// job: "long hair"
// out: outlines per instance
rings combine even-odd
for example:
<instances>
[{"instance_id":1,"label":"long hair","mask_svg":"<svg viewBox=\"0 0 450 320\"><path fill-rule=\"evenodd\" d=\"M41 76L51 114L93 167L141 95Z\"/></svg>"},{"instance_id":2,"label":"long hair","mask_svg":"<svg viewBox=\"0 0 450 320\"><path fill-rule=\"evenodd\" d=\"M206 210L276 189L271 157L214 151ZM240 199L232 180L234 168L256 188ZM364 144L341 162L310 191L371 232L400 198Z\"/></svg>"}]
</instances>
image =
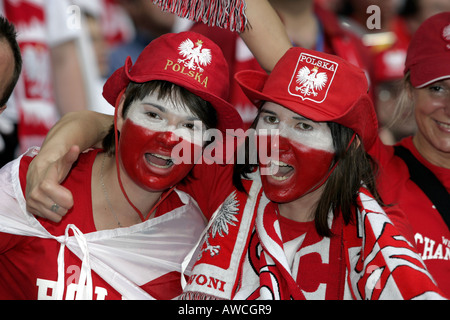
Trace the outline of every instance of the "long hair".
<instances>
[{"instance_id":1,"label":"long hair","mask_svg":"<svg viewBox=\"0 0 450 320\"><path fill-rule=\"evenodd\" d=\"M376 180L377 164L365 150L363 144L357 139L351 141L354 134L353 130L333 122L326 122L330 129L333 140L334 147L336 151L332 166L338 161L338 164L325 183L323 192L314 210L315 227L319 235L326 237L333 236L328 224L328 215L331 209L334 215L343 214L344 224L350 224L356 217L356 211L358 191L363 184L371 193L381 206L385 206L381 199L376 187ZM241 178L248 178L248 174L255 170L255 166L248 163L242 164L236 164L234 168L233 177L233 184L240 191L245 192ZM251 127L255 128L259 115L258 115ZM248 154L248 140L244 146Z\"/></svg>"},{"instance_id":2,"label":"long hair","mask_svg":"<svg viewBox=\"0 0 450 320\"><path fill-rule=\"evenodd\" d=\"M410 118L414 111L414 100L411 96L414 88L413 87L410 80L410 70L405 75L401 81L400 87L400 91L396 101L396 106L395 104L393 115L390 122L388 122L387 127L388 128L394 127L396 125L402 125L406 120L406 119Z\"/></svg>"},{"instance_id":3,"label":"long hair","mask_svg":"<svg viewBox=\"0 0 450 320\"><path fill-rule=\"evenodd\" d=\"M352 222L356 216L357 199L359 190L363 184L380 204L380 205L385 206L376 188L376 173L378 169L376 162L373 159L365 150L363 145L357 138L349 144L354 133L353 130L333 122L328 122L331 131L336 152L334 163L338 162L337 166L331 174L324 186L323 192L316 206L314 215L315 219L315 226L319 235L328 237L332 235L327 222L329 210L333 210L334 215L342 214L344 222L346 225Z\"/></svg>"}]
</instances>

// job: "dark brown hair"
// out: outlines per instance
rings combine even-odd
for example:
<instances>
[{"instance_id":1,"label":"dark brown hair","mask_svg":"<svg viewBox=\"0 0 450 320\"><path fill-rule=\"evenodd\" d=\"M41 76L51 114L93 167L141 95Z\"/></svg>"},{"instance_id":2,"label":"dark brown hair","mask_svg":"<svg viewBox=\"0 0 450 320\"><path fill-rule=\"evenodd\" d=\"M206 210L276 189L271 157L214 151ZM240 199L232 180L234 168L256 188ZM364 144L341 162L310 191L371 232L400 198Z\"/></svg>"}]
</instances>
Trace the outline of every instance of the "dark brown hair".
<instances>
[{"instance_id":1,"label":"dark brown hair","mask_svg":"<svg viewBox=\"0 0 450 320\"><path fill-rule=\"evenodd\" d=\"M7 42L13 54L14 60L14 70L13 75L8 85L5 90L0 97L0 106L5 105L9 99L16 85L20 75L22 68L22 60L20 48L17 42L17 34L14 25L1 15L0 18L0 42Z\"/></svg>"}]
</instances>

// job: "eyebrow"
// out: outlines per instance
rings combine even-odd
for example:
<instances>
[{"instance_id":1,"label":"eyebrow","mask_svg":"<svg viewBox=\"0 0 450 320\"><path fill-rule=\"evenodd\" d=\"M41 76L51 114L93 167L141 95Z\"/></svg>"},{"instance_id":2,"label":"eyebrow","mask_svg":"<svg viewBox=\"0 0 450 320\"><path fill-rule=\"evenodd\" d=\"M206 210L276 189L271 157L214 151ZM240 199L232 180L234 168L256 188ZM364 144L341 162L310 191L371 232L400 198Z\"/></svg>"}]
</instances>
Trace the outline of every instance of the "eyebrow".
<instances>
[{"instance_id":1,"label":"eyebrow","mask_svg":"<svg viewBox=\"0 0 450 320\"><path fill-rule=\"evenodd\" d=\"M292 118L296 120L302 121L306 120L313 121L309 119L299 115L297 116L293 116ZM276 116L278 115L274 112L269 110L263 109L262 108L261 113L267 113L272 115L276 115Z\"/></svg>"},{"instance_id":2,"label":"eyebrow","mask_svg":"<svg viewBox=\"0 0 450 320\"><path fill-rule=\"evenodd\" d=\"M144 102L143 100L142 104L147 105L154 107L158 109L162 112L167 112L165 107L164 107L160 105L154 104L156 103Z\"/></svg>"},{"instance_id":3,"label":"eyebrow","mask_svg":"<svg viewBox=\"0 0 450 320\"><path fill-rule=\"evenodd\" d=\"M263 110L262 108L261 113L266 113L274 115L276 115L276 113L272 111L264 109Z\"/></svg>"}]
</instances>

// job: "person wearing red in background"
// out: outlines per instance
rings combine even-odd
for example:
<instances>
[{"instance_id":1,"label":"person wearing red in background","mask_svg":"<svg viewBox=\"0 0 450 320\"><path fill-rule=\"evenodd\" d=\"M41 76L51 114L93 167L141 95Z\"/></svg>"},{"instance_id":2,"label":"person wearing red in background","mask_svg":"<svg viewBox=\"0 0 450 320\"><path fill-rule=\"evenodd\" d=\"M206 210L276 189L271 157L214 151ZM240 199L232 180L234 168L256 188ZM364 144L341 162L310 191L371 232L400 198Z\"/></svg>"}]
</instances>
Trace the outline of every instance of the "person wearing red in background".
<instances>
[{"instance_id":1,"label":"person wearing red in background","mask_svg":"<svg viewBox=\"0 0 450 320\"><path fill-rule=\"evenodd\" d=\"M416 246L428 268L441 289L448 295L450 294L450 233L449 229L450 197L450 40L450 11L433 16L425 21L414 34L408 49L404 70L405 74L396 113L400 120L407 114L413 114L417 128L416 133L412 136L405 138L394 147L384 146L379 140L369 152L373 156L378 160L380 168L379 189L384 202L398 204L407 215L415 234Z\"/></svg>"},{"instance_id":2,"label":"person wearing red in background","mask_svg":"<svg viewBox=\"0 0 450 320\"><path fill-rule=\"evenodd\" d=\"M345 28L358 36L369 50L373 60L373 75L374 99L378 118L380 122L380 136L385 144L394 144L403 138L414 134L417 128L413 117L404 118L401 122L393 123L392 120L396 102L400 89L401 80L403 76L403 68L409 43L413 34L421 23L434 14L450 10L450 2L439 0L410 0L401 2L393 0L362 1L347 0L342 2L336 10Z\"/></svg>"},{"instance_id":3,"label":"person wearing red in background","mask_svg":"<svg viewBox=\"0 0 450 320\"><path fill-rule=\"evenodd\" d=\"M63 0L52 1L2 0L0 4L0 11L10 22L14 24L18 32L17 40L21 50L23 62L23 68L10 102L10 106L3 114L4 120L8 119L9 125L14 127L14 133L8 133L14 137L4 148L0 148L0 166L5 164L24 152L30 147L40 145L50 129L62 115L71 111L85 110L87 106L86 91L77 44L79 34L79 30L69 24L67 12L70 2Z\"/></svg>"},{"instance_id":4,"label":"person wearing red in background","mask_svg":"<svg viewBox=\"0 0 450 320\"><path fill-rule=\"evenodd\" d=\"M366 71L368 78L372 77L372 65L368 51L361 42L361 40L352 33L342 28L336 16L331 12L323 9L312 0L301 0L295 1L275 0L270 2L279 15L285 26L288 35L293 45L338 55ZM232 76L242 70L262 70L258 62L238 34L218 27L210 27L204 24L197 23L190 29L196 32L202 33L217 43L222 49L230 67L230 81L231 85L229 102L237 108L245 124L248 128L256 116L257 111L255 107L243 93L241 89ZM267 50L274 49L267 46Z\"/></svg>"},{"instance_id":5,"label":"person wearing red in background","mask_svg":"<svg viewBox=\"0 0 450 320\"><path fill-rule=\"evenodd\" d=\"M0 169L0 274L0 299L173 299L181 294L181 262L197 241L205 225L205 221L220 203L220 199L208 197L206 192L223 192L223 184L212 184L212 179L202 179L189 174L195 166L205 142L202 133L211 127L221 130L241 128L242 122L236 110L224 100L227 94L228 68L219 47L204 36L191 32L163 35L149 44L133 65L130 58L109 78L104 87L104 98L115 107L115 121L104 140L102 149L94 149L82 154L70 169L63 184L73 195L73 205L64 217L55 222L35 218L25 208L25 188L29 166L37 152L33 149ZM178 64L183 57L179 50L180 45L197 47L201 44L207 58L199 65L192 59L192 64ZM47 210L55 214L64 210L62 202L48 199ZM179 159L173 149L180 145L191 153L192 157ZM197 195L198 203L188 195L187 191ZM83 132L91 128L85 122Z\"/></svg>"}]
</instances>

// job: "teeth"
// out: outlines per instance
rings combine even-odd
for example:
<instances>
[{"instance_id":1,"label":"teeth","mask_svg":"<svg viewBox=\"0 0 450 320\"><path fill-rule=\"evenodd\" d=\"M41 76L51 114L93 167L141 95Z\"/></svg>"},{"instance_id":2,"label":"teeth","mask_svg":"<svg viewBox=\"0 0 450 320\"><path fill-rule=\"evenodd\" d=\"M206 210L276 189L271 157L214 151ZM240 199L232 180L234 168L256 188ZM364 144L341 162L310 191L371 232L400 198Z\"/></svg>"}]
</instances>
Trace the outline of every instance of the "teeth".
<instances>
[{"instance_id":1,"label":"teeth","mask_svg":"<svg viewBox=\"0 0 450 320\"><path fill-rule=\"evenodd\" d=\"M158 168L166 169L170 167L172 164L173 163L170 163L164 166L161 166L154 163L151 163L152 165Z\"/></svg>"},{"instance_id":2,"label":"teeth","mask_svg":"<svg viewBox=\"0 0 450 320\"><path fill-rule=\"evenodd\" d=\"M280 177L274 176L276 175L271 175L271 177L275 180L282 181L287 179L289 177L284 176Z\"/></svg>"},{"instance_id":3,"label":"teeth","mask_svg":"<svg viewBox=\"0 0 450 320\"><path fill-rule=\"evenodd\" d=\"M171 157L165 156L158 154L154 154L152 153L150 154L158 158L165 160L171 160Z\"/></svg>"},{"instance_id":4,"label":"teeth","mask_svg":"<svg viewBox=\"0 0 450 320\"><path fill-rule=\"evenodd\" d=\"M172 166L173 164L172 158L158 154L149 153L153 156L153 157L161 159L166 161L166 164L164 165L159 165L155 163L150 161L152 165L158 168L166 169Z\"/></svg>"},{"instance_id":5,"label":"teeth","mask_svg":"<svg viewBox=\"0 0 450 320\"><path fill-rule=\"evenodd\" d=\"M272 160L272 164L273 164L280 167L284 167L289 166L289 165L283 162L275 160Z\"/></svg>"},{"instance_id":6,"label":"teeth","mask_svg":"<svg viewBox=\"0 0 450 320\"><path fill-rule=\"evenodd\" d=\"M276 176L276 174L279 170L280 168L285 167L291 167L290 165L285 163L281 161L273 160L271 160L271 176L274 180L281 181L288 179L289 175L287 176Z\"/></svg>"},{"instance_id":7,"label":"teeth","mask_svg":"<svg viewBox=\"0 0 450 320\"><path fill-rule=\"evenodd\" d=\"M439 125L447 129L450 129L450 124L443 123L438 121L436 121Z\"/></svg>"}]
</instances>

